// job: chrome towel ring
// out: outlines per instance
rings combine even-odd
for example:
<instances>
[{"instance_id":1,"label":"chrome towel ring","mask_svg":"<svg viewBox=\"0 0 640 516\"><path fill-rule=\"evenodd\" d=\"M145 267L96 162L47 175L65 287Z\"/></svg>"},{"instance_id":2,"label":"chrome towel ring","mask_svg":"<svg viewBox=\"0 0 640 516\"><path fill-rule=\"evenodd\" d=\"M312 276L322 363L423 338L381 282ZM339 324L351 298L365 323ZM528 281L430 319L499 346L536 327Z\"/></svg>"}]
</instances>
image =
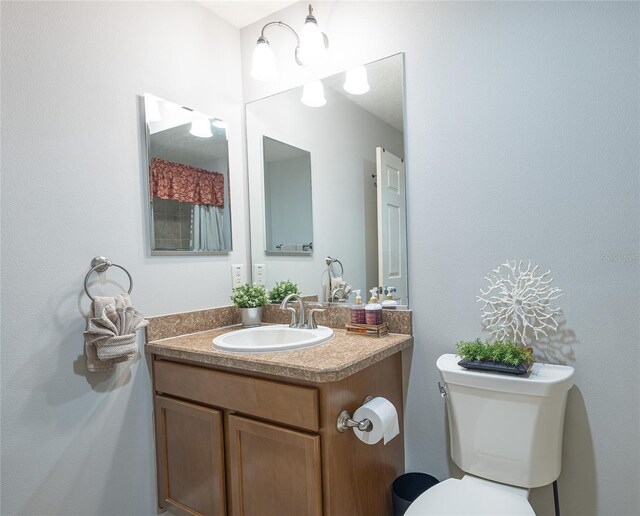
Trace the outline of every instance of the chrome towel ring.
<instances>
[{"instance_id":1,"label":"chrome towel ring","mask_svg":"<svg viewBox=\"0 0 640 516\"><path fill-rule=\"evenodd\" d=\"M84 289L88 297L93 301L94 297L89 293L88 286L87 284L90 276L94 271L100 272L104 272L109 268L113 266L118 268L125 272L130 282L130 286L127 293L130 294L132 291L133 285L133 281L131 276L129 272L122 266L114 263L105 257L101 256L97 256L92 259L91 263L91 267L85 277L84 282Z\"/></svg>"},{"instance_id":2,"label":"chrome towel ring","mask_svg":"<svg viewBox=\"0 0 640 516\"><path fill-rule=\"evenodd\" d=\"M332 265L336 263L340 265L341 269L341 272L336 276L342 276L344 272L344 268L341 262L337 259L327 256L325 260L330 277L337 277L333 275L332 269Z\"/></svg>"}]
</instances>

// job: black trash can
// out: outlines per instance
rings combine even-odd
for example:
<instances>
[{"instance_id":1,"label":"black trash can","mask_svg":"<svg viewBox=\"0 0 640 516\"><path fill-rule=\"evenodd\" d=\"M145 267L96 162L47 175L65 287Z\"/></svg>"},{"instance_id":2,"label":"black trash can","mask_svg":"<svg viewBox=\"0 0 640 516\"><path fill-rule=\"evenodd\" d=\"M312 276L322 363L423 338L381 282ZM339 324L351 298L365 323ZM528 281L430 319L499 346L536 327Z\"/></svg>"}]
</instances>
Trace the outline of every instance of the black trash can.
<instances>
[{"instance_id":1,"label":"black trash can","mask_svg":"<svg viewBox=\"0 0 640 516\"><path fill-rule=\"evenodd\" d=\"M424 492L435 485L440 482L434 477L424 473L413 472L404 474L395 479L392 485L393 503L393 516L403 516L410 505L413 502Z\"/></svg>"}]
</instances>

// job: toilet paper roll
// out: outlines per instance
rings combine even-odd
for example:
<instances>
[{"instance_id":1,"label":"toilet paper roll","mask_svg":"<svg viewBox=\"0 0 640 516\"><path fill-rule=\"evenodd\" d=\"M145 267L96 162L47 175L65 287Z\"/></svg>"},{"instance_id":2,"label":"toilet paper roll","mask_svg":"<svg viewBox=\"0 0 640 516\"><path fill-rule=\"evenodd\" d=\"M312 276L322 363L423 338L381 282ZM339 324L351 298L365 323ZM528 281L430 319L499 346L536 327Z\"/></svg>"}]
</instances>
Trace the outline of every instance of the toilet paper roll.
<instances>
[{"instance_id":1,"label":"toilet paper roll","mask_svg":"<svg viewBox=\"0 0 640 516\"><path fill-rule=\"evenodd\" d=\"M372 423L372 427L370 431L361 431L354 427L353 430L357 437L363 442L370 445L377 444L382 438L385 445L392 439L399 434L399 426L397 412L393 404L388 400L382 397L376 397L357 409L353 416L353 420L360 421L367 419Z\"/></svg>"}]
</instances>

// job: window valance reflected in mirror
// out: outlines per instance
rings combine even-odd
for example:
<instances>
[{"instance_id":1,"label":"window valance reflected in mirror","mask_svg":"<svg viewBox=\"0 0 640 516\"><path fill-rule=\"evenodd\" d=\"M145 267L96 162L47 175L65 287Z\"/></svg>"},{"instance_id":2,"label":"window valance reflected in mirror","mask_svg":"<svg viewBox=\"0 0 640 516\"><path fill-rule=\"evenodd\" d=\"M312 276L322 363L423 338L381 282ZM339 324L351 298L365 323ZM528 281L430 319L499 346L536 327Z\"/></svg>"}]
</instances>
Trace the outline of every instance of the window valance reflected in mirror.
<instances>
[{"instance_id":1,"label":"window valance reflected in mirror","mask_svg":"<svg viewBox=\"0 0 640 516\"><path fill-rule=\"evenodd\" d=\"M265 229L265 251L269 254L311 254L313 247L313 229L311 167L311 157L309 152L265 136L263 136L263 150Z\"/></svg>"},{"instance_id":2,"label":"window valance reflected in mirror","mask_svg":"<svg viewBox=\"0 0 640 516\"><path fill-rule=\"evenodd\" d=\"M151 253L155 255L172 254L227 254L231 249L231 222L229 196L229 167L226 125L221 119L209 116L149 94L144 94L144 126L146 138L147 166L145 172L148 178Z\"/></svg>"},{"instance_id":3,"label":"window valance reflected in mirror","mask_svg":"<svg viewBox=\"0 0 640 516\"><path fill-rule=\"evenodd\" d=\"M326 102L322 107L311 107L302 103L303 85L250 103L246 107L251 243L252 263L264 265L266 287L271 288L275 282L289 279L297 283L304 294L317 295L321 301L330 301L335 285L344 285L350 294L338 297L342 303L354 302L353 289L361 290L364 299L368 290L378 286L395 288L394 297L400 305L408 305L404 124L403 109L403 54L395 55L321 80ZM262 143L264 136L304 151L309 155L311 183L310 191L312 202L313 254L296 256L280 256L272 251L272 245L283 243L297 244L300 237L269 239L269 218L273 219L267 200L266 164L263 153L270 143ZM300 211L293 206L299 199L296 195L281 195L282 211L291 219L298 218ZM341 264L340 274L327 269L326 257L335 257Z\"/></svg>"}]
</instances>

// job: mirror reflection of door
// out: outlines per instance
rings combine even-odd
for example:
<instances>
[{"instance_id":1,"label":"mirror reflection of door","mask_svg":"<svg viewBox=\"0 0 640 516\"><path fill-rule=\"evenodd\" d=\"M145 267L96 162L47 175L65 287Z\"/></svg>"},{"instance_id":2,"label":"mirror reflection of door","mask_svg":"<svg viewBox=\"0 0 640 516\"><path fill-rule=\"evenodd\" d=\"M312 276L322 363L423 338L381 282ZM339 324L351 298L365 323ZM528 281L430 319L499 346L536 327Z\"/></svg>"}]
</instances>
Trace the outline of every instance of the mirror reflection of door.
<instances>
[{"instance_id":1,"label":"mirror reflection of door","mask_svg":"<svg viewBox=\"0 0 640 516\"><path fill-rule=\"evenodd\" d=\"M186 254L197 253L210 254L225 253L231 250L231 229L228 175L228 149L226 126L220 119L210 117L146 93L144 98L150 202L151 242L151 254Z\"/></svg>"},{"instance_id":2,"label":"mirror reflection of door","mask_svg":"<svg viewBox=\"0 0 640 516\"><path fill-rule=\"evenodd\" d=\"M378 263L380 284L395 289L394 298L400 305L407 302L407 256L405 239L406 227L405 173L403 160L381 147L377 147L376 154L378 254Z\"/></svg>"},{"instance_id":3,"label":"mirror reflection of door","mask_svg":"<svg viewBox=\"0 0 640 516\"><path fill-rule=\"evenodd\" d=\"M311 156L309 152L263 135L264 171L265 235L266 252L277 254L311 254L313 246L312 180L311 171Z\"/></svg>"}]
</instances>

